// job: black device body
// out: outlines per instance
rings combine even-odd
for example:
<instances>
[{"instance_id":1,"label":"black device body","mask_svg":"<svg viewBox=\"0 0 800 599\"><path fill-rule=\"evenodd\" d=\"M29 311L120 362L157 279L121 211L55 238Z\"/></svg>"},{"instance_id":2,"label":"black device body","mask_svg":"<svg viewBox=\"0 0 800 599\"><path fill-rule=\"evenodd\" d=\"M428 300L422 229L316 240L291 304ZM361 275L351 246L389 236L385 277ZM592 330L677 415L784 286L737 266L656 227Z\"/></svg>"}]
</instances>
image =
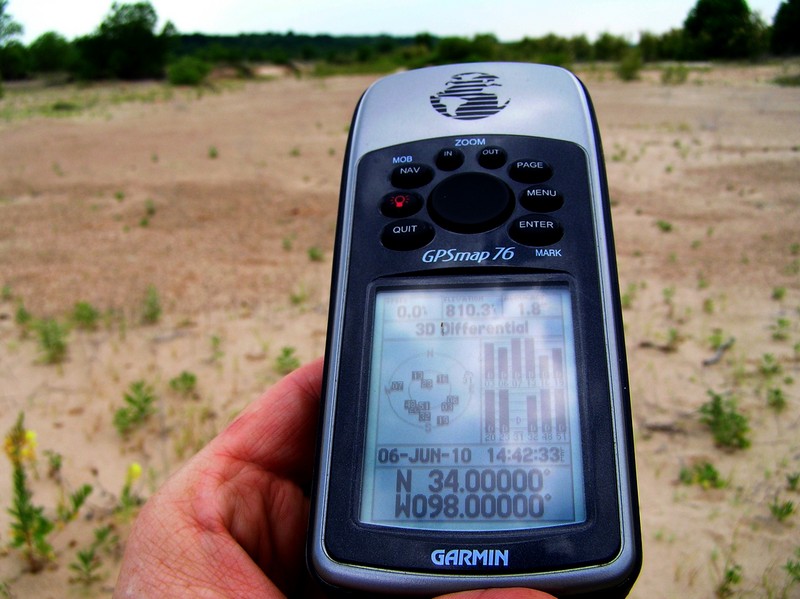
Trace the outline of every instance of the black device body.
<instances>
[{"instance_id":1,"label":"black device body","mask_svg":"<svg viewBox=\"0 0 800 599\"><path fill-rule=\"evenodd\" d=\"M356 109L344 168L333 275L318 454L308 545L309 567L331 587L374 593L427 595L472 588L528 586L561 595L624 596L634 582L642 559L625 354L607 189L598 132L588 95L573 74L555 67L510 63L481 63L429 68L386 77L368 89Z\"/></svg>"}]
</instances>

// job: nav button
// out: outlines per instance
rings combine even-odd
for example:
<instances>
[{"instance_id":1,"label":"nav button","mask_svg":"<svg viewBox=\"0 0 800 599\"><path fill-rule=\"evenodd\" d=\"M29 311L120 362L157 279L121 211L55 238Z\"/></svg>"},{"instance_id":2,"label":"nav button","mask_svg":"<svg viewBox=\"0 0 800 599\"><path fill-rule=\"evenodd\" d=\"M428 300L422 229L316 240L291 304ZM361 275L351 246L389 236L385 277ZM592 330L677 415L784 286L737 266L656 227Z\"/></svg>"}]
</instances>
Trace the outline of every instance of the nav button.
<instances>
[{"instance_id":1,"label":"nav button","mask_svg":"<svg viewBox=\"0 0 800 599\"><path fill-rule=\"evenodd\" d=\"M513 221L509 227L508 232L509 236L516 241L524 245L538 247L551 245L559 241L563 236L564 231L561 223L557 220L547 215L541 214L529 214Z\"/></svg>"},{"instance_id":2,"label":"nav button","mask_svg":"<svg viewBox=\"0 0 800 599\"><path fill-rule=\"evenodd\" d=\"M404 251L412 250L420 248L426 245L432 241L435 235L435 231L432 225L424 221L415 219L401 219L393 222L385 226L381 235L381 243L388 249Z\"/></svg>"}]
</instances>

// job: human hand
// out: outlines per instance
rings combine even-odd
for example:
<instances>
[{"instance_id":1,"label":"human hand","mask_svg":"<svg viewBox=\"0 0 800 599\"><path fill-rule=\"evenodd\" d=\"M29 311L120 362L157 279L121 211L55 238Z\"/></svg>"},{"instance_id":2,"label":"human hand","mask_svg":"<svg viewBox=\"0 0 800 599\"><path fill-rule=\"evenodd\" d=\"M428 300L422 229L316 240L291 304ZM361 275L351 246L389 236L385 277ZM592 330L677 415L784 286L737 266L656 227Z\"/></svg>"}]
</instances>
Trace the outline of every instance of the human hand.
<instances>
[{"instance_id":1,"label":"human hand","mask_svg":"<svg viewBox=\"0 0 800 599\"><path fill-rule=\"evenodd\" d=\"M141 509L129 537L114 595L118 599L129 597L207 597L264 598L324 596L306 574L304 552L309 502L303 491L308 485L312 474L317 417L322 380L322 359L293 371L249 406L236 420L174 474ZM552 596L525 589L472 591L445 596L449 599L545 599Z\"/></svg>"}]
</instances>

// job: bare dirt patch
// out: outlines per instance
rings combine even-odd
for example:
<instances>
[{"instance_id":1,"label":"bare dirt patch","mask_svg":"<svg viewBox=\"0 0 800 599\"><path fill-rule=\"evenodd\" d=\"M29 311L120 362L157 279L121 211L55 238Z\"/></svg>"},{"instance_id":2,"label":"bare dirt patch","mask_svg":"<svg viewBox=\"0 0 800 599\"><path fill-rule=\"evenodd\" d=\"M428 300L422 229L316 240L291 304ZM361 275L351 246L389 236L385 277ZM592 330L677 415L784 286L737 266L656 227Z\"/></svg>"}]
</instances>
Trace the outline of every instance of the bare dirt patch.
<instances>
[{"instance_id":1,"label":"bare dirt patch","mask_svg":"<svg viewBox=\"0 0 800 599\"><path fill-rule=\"evenodd\" d=\"M8 91L0 110L9 119L0 125L0 284L5 286L0 312L0 428L6 433L21 410L38 437L38 475L31 478L35 501L52 514L63 490L88 482L95 488L80 518L53 534L56 559L43 573L29 574L16 551L0 554L0 588L14 596L63 597L73 572L68 567L99 525L112 522L123 544L128 520L116 513L129 463L141 463L145 473L133 490L143 497L279 375L277 360L287 347L304 363L323 353L331 257L341 168L350 116L369 76L315 80L279 79L227 88L215 93L165 92L156 86L125 86L128 100L116 102L121 91L99 90L89 104L79 89L69 93L71 108L53 116L30 108L46 94L45 106L54 106L63 90ZM699 70L682 86L662 86L653 72L637 83L622 84L594 70L583 73L600 120L611 187L636 428L645 559L634 597L709 597L724 582L726 569L740 565L743 579L732 588L749 596L793 596L784 566L799 545L797 512L779 522L769 506L800 499L786 478L800 472L800 396L797 389L800 325L800 90L769 84L779 67ZM20 302L37 318L52 317L65 321L77 301L89 302L103 313L95 331L70 330L65 363L44 365L35 335L14 322ZM750 425L750 449L722 451L698 416L711 391L733 395ZM125 438L111 424L125 392L135 380L147 380L157 395L157 414ZM679 482L680 470L704 461L712 463L729 483L719 490ZM0 460L0 544L9 541L10 466ZM102 596L113 586L118 560L113 553L103 557L102 580L91 585L89 595ZM155 325L141 324L144 298L150 286L158 291L163 313ZM168 382L184 370L197 375L197 386L192 394L179 394ZM62 454L61 483L48 475L46 449ZM714 352L713 337L736 340L714 365L702 366ZM768 390L779 388L787 403L781 413L767 405ZM769 370L766 355L772 356L779 372Z\"/></svg>"}]
</instances>

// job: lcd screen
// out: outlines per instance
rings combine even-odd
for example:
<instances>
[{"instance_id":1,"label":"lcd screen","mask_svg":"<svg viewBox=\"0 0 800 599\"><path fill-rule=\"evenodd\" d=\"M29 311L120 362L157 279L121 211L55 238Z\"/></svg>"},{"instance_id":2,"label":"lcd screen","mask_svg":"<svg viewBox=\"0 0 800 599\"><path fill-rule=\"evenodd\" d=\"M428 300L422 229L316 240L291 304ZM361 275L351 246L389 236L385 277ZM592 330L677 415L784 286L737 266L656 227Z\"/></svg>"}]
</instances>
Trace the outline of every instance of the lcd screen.
<instances>
[{"instance_id":1,"label":"lcd screen","mask_svg":"<svg viewBox=\"0 0 800 599\"><path fill-rule=\"evenodd\" d=\"M363 523L401 528L464 531L486 531L548 527L583 522L586 512L580 437L575 338L570 287L567 283L493 287L380 288L375 293L366 436L361 492L360 518Z\"/></svg>"}]
</instances>

